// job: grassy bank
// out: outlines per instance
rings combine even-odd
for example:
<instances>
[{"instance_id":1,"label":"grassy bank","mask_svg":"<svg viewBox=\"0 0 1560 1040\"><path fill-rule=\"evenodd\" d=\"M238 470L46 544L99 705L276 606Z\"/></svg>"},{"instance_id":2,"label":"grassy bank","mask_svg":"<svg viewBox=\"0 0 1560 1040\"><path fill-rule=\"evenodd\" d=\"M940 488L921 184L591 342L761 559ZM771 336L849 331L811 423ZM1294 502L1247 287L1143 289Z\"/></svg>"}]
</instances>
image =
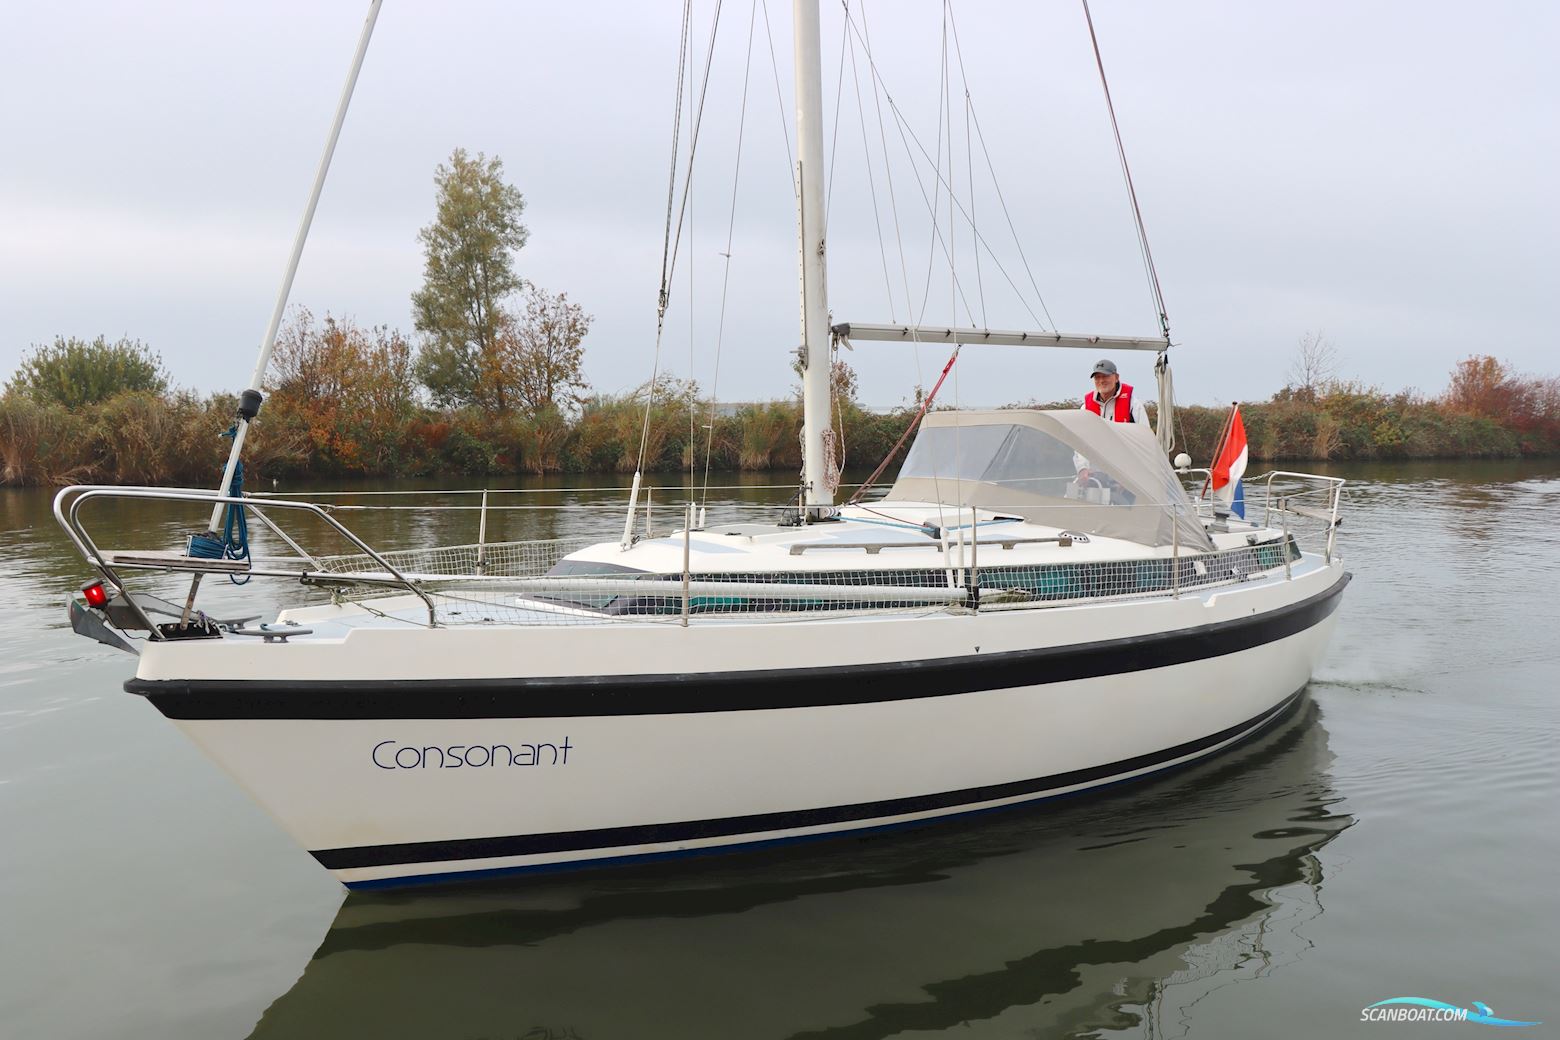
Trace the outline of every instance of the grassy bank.
<instances>
[{"instance_id":1,"label":"grassy bank","mask_svg":"<svg viewBox=\"0 0 1560 1040\"><path fill-rule=\"evenodd\" d=\"M1266 402L1242 403L1242 415L1253 459L1264 461L1289 461L1480 458L1560 455L1560 396L1553 393L1547 410L1487 414L1411 393L1386 394L1373 389L1344 384L1309 398L1283 392ZM1229 409L1194 406L1181 408L1177 414L1177 442L1202 466L1211 458Z\"/></svg>"},{"instance_id":2,"label":"grassy bank","mask_svg":"<svg viewBox=\"0 0 1560 1040\"><path fill-rule=\"evenodd\" d=\"M407 406L379 411L341 406L316 408L278 393L267 404L246 445L246 463L252 480L279 477L543 474L585 472L632 472L637 465L644 413L641 399L597 398L569 417L552 410L531 415ZM1242 410L1253 457L1263 461L1501 457L1560 454L1560 394L1552 381L1528 381L1536 390L1520 401L1508 391L1472 404L1340 384L1315 395L1285 391L1266 401L1243 403ZM12 393L0 398L0 482L17 486L85 482L208 484L230 444L218 435L231 424L232 397L143 392L123 393L98 403L72 408ZM800 404L789 400L750 406L711 421L708 404L683 396L653 406L644 467L649 473L686 471L691 457L702 470L707 450L713 470L782 470L800 467ZM847 458L854 466L876 465L914 415L907 409L880 415L846 404L838 414ZM1227 408L1191 406L1177 411L1177 443L1200 465L1210 460Z\"/></svg>"}]
</instances>

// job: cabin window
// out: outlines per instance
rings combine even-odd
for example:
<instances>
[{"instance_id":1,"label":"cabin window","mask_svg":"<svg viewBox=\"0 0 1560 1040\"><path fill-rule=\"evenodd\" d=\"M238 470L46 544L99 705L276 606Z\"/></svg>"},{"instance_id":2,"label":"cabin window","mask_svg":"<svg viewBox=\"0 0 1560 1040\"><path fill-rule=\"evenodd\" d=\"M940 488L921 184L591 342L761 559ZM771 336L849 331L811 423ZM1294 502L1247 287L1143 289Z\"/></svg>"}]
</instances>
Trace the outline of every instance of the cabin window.
<instances>
[{"instance_id":1,"label":"cabin window","mask_svg":"<svg viewBox=\"0 0 1560 1040\"><path fill-rule=\"evenodd\" d=\"M1038 429L1015 425L977 425L966 427L924 427L916 439L899 476L973 481L994 484L1023 492L1057 498L1066 497L1081 461L1068 444Z\"/></svg>"}]
</instances>

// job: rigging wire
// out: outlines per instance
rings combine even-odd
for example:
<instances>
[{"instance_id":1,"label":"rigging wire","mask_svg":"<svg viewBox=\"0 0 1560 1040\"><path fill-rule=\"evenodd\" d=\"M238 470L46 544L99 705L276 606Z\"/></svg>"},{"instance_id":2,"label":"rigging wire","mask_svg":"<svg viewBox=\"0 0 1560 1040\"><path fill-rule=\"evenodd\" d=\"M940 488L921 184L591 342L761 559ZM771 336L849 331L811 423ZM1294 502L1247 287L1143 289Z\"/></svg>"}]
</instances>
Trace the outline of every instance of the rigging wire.
<instances>
[{"instance_id":1,"label":"rigging wire","mask_svg":"<svg viewBox=\"0 0 1560 1040\"><path fill-rule=\"evenodd\" d=\"M658 300L657 331L651 378L646 388L646 398L636 470L635 488L631 491L629 525L637 495L638 477L643 468L648 444L650 421L656 394L665 314L669 301L670 284L674 274L691 187L699 134L710 77L714 46L718 31L722 0L716 0L706 52L705 65L696 108L693 115L681 205L678 210L675 232L672 223L672 199L675 195L679 131L681 126L685 83L691 60L688 48L691 23L691 0L685 0L682 39L679 50L679 64L676 114L674 118L672 171L667 214L666 242L663 247L663 268ZM630 531L625 525L625 542ZM689 106L693 109L693 99L688 98Z\"/></svg>"},{"instance_id":2,"label":"rigging wire","mask_svg":"<svg viewBox=\"0 0 1560 1040\"><path fill-rule=\"evenodd\" d=\"M842 0L845 12L832 137L831 161L824 202L826 218L831 199L842 107L844 65L848 46L858 107L858 121L861 127L880 247L880 257L892 314L895 310L892 287L872 171L872 152L865 126L864 105L860 97L859 70L855 53L856 37L860 39L872 83L886 178L905 288L907 306L913 306L908 283L908 271L892 182L892 163L889 158L882 115L883 101L887 102L919 190L932 222L932 236L919 313L923 319L930 302L931 278L939 248L948 262L950 275L950 300L955 311L962 307L970 323L975 324L974 309L957 272L956 212L964 217L971 229L976 267L977 294L982 326L987 316L980 252L983 247L1033 319L1039 320L1015 282L982 234L975 220L976 199L973 177L973 142L978 138L998 198L1036 299L1049 322L1050 315L1023 250L998 181L970 91L954 18L946 0L943 5L943 17L940 72L941 84L936 141L931 155L911 128L886 86L872 56L864 6L861 10L859 28L850 9L849 0ZM716 0L706 52L702 80L696 99L687 93L693 71L693 59L690 52L691 34L691 0L685 0L679 54L677 97L673 129L673 155L669 180L666 235L663 244L662 282L658 304L656 360L648 390L638 463L642 467L648 444L649 423L657 388L661 340L670 286L673 279L685 225L692 242L692 216L691 195L694 161L710 79L721 8L720 0ZM1111 119L1119 157L1132 206L1141 252L1155 305L1167 337L1168 325L1162 295L1125 154L1087 1L1082 0ZM961 76L965 122L965 143L969 202L968 209L959 198L954 184L955 172L951 70L948 40L951 33L955 56ZM728 235L720 317L717 333L715 379L718 386L720 354L728 289L742 142L739 128L737 163L733 184L731 209L728 220ZM788 126L784 119L784 103L766 0L759 0L764 6L767 37L777 93L780 104L788 162L793 173L793 189L796 190ZM691 124L687 162L680 207L676 208L675 226L673 218L682 123L685 117ZM920 411L890 457L895 453L926 412L955 364L962 348L961 344L956 346L931 393L923 400ZM750 29L742 101L741 124L745 125L746 99L750 81L752 40L755 28L757 10L756 3L750 14ZM693 487L696 462L694 414L690 407L689 424L689 487ZM712 399L709 434L706 440L705 476L704 481L706 501L711 461L714 423L714 405ZM943 189L948 193L948 230L944 232L938 213ZM929 195L916 158L915 150L929 166L933 182ZM693 324L690 316L689 340L690 366L695 358ZM916 362L918 373L920 369L919 343L917 343ZM843 416L839 415L841 436L843 432ZM955 374L955 392L957 396L959 380ZM948 164L946 176L942 165L945 158ZM686 117L683 108L685 97L687 106ZM690 298L693 290L690 272Z\"/></svg>"},{"instance_id":3,"label":"rigging wire","mask_svg":"<svg viewBox=\"0 0 1560 1040\"><path fill-rule=\"evenodd\" d=\"M870 50L870 31L864 0L860 9L860 27L855 34L860 38L863 54L868 64L869 82L872 88L881 153L883 157L885 178L901 271L907 318L913 306L908 277L908 265L904 247L902 229L898 212L883 116L882 96L886 91L880 90L880 78L877 74ZM930 404L948 369L957 360L958 352L956 348L946 365L934 391L923 399L919 415L909 425L896 444L867 481L858 489L847 502L856 504L897 453ZM915 364L917 389L925 385L921 362L921 353L918 333L912 325L911 334L914 345L912 354ZM847 0L842 0L847 27L855 28ZM867 144L865 125L863 120L864 151L868 153L870 167L870 148ZM852 53L854 69L854 45Z\"/></svg>"},{"instance_id":4,"label":"rigging wire","mask_svg":"<svg viewBox=\"0 0 1560 1040\"><path fill-rule=\"evenodd\" d=\"M1052 329L1057 327L1049 312L1023 249L1022 243L1010 214L982 131L969 88L957 26L956 18L950 9L949 18L957 58L968 106L968 114L981 144L989 175L1021 261L1040 307ZM974 233L973 196L972 190L972 205L969 219Z\"/></svg>"},{"instance_id":5,"label":"rigging wire","mask_svg":"<svg viewBox=\"0 0 1560 1040\"><path fill-rule=\"evenodd\" d=\"M946 252L947 248L931 200L926 196L925 182L920 178L919 167L909 149L912 142L926 164L932 168L939 185L946 187L939 164L927 150L898 107L887 87L872 55L869 35L863 32L864 20L860 28L852 21L852 29L861 36L864 52L875 93L880 90L894 121L916 177L923 201L932 210L935 240ZM985 237L974 224L969 214L961 204L956 204L960 214L971 227L974 234L1030 316L1038 324L1043 324ZM973 324L973 310L965 300L965 308ZM1044 310L1043 298L1040 304Z\"/></svg>"},{"instance_id":6,"label":"rigging wire","mask_svg":"<svg viewBox=\"0 0 1560 1040\"><path fill-rule=\"evenodd\" d=\"M824 437L825 465L825 484L831 497L839 487L845 463L845 449L843 409L838 397L835 376L837 342L832 339L829 361L829 391L833 420ZM829 166L824 195L823 229L825 242L828 237L829 220L832 209L834 174L839 151L838 142L843 94L844 70L849 27L842 22L839 65L836 84L836 95L829 153Z\"/></svg>"},{"instance_id":7,"label":"rigging wire","mask_svg":"<svg viewBox=\"0 0 1560 1040\"><path fill-rule=\"evenodd\" d=\"M734 166L731 201L728 219L728 233L724 255L725 262L716 337L707 431L703 486L700 496L701 511L707 507L711 461L718 395L718 388L734 235L734 224L740 179L742 151L744 139L747 102L750 79L752 46L755 31L758 0L752 0L750 21L739 115L736 156Z\"/></svg>"},{"instance_id":8,"label":"rigging wire","mask_svg":"<svg viewBox=\"0 0 1560 1040\"><path fill-rule=\"evenodd\" d=\"M970 202L969 210L978 293L980 302L982 327L988 327L983 282L980 263L979 241L974 232L976 225L976 198L973 171L971 122L973 110L973 102L963 61L957 31L956 19L950 5L945 3L946 17L953 36L955 54L960 72L964 105L967 178ZM996 188L1000 196L1000 186Z\"/></svg>"},{"instance_id":9,"label":"rigging wire","mask_svg":"<svg viewBox=\"0 0 1560 1040\"><path fill-rule=\"evenodd\" d=\"M923 160L931 167L938 182L937 189L948 187L950 200L950 227L953 222L951 211L956 207L969 225L976 246L977 286L983 325L986 319L983 276L980 266L980 251L983 247L1015 295L1036 322L1040 320L990 244L982 234L974 218L975 201L973 175L973 142L978 139L999 202L1035 297L1050 327L1055 325L1024 252L987 146L969 87L954 15L944 2L944 67L943 90L946 98L951 80L947 69L946 36L952 34L955 55L960 71L966 110L966 163L969 174L970 207L966 212L950 182L953 166L952 155L951 104L945 103L939 121L938 159L934 160L911 128L892 97L872 55L869 32L863 8L858 29L847 0L843 3L847 24L860 40L867 64L877 113L887 181L891 191L891 208L900 249L902 272L905 266L897 208L892 197L892 164L889 160L882 118L882 100L886 99L917 180L918 187L933 219L933 230L949 261L952 281L973 324L973 314L958 279L952 250L942 238L937 219L935 202L927 199L926 190L908 142L913 141ZM855 503L870 488L890 460L894 458L929 407L958 357L963 345L959 345L955 349L932 391L922 403L922 407L880 467L850 500ZM949 120L949 181L942 179L941 166L943 118ZM871 150L867 148L869 175L871 163ZM907 303L910 293L906 284ZM854 40L852 54L854 70ZM959 389L955 379L955 393ZM892 305L893 294L888 294Z\"/></svg>"},{"instance_id":10,"label":"rigging wire","mask_svg":"<svg viewBox=\"0 0 1560 1040\"><path fill-rule=\"evenodd\" d=\"M897 323L897 316L886 254L879 204L872 167L873 163L867 133L859 81L859 71L856 59L854 38L848 38L853 79L853 85L858 107L858 120L861 130L865 161L863 165L867 176L885 286L889 307L890 320ZM848 12L848 0L845 6Z\"/></svg>"},{"instance_id":11,"label":"rigging wire","mask_svg":"<svg viewBox=\"0 0 1560 1040\"><path fill-rule=\"evenodd\" d=\"M672 133L672 152L670 163L659 299L658 306L663 315L667 304L666 294L670 275L672 222L680 145L680 135L686 67L686 58L691 16L691 0L685 0L678 58L678 70L674 104L674 117Z\"/></svg>"},{"instance_id":12,"label":"rigging wire","mask_svg":"<svg viewBox=\"0 0 1560 1040\"><path fill-rule=\"evenodd\" d=\"M941 69L942 91L941 106L945 125L939 132L945 129L946 151L948 174L948 207L950 298L950 314L956 313L958 298L957 265L957 231L954 219L955 188L954 135L951 90L951 80L948 57L948 0L944 0L942 7ZM972 312L969 321L974 324ZM957 375L954 384L957 388Z\"/></svg>"},{"instance_id":13,"label":"rigging wire","mask_svg":"<svg viewBox=\"0 0 1560 1040\"><path fill-rule=\"evenodd\" d=\"M685 184L685 203L687 211L689 250L687 265L688 319L688 387L692 386L696 355L696 340L695 336L697 312L695 305L696 281L694 267L696 252L694 248L694 209L691 197L692 168L690 163L688 178ZM693 486L695 471L695 412L693 400L689 397L686 401L688 417L688 437L684 447L688 455L688 486ZM689 514L684 521L685 527L691 531L695 526L693 517ZM710 69L706 66L706 80Z\"/></svg>"},{"instance_id":14,"label":"rigging wire","mask_svg":"<svg viewBox=\"0 0 1560 1040\"><path fill-rule=\"evenodd\" d=\"M853 504L859 501L874 484L898 453L926 413L959 356L957 348L945 365L936 383L923 400L920 409L879 465L869 477L859 486L847 504Z\"/></svg>"},{"instance_id":15,"label":"rigging wire","mask_svg":"<svg viewBox=\"0 0 1560 1040\"><path fill-rule=\"evenodd\" d=\"M676 232L672 242L671 265L667 272L668 279L674 272L681 236L683 220L689 201L693 179L694 161L709 83L713 59L713 52L718 30L722 0L716 0L706 52L704 69L698 96L697 108L692 113L692 127L690 136L688 160L683 185L683 191Z\"/></svg>"},{"instance_id":16,"label":"rigging wire","mask_svg":"<svg viewBox=\"0 0 1560 1040\"><path fill-rule=\"evenodd\" d=\"M931 294L931 281L937 249L940 244L948 264L952 286L951 310L956 319L959 292L953 254L941 231L937 207L943 186L948 188L951 213L953 192L951 184L941 176L943 154L944 126L947 106L946 27L945 3L942 29L942 51L944 60L939 63L939 84L937 124L937 137L933 150L935 160L933 174L935 181L928 207L931 218L932 241L929 245L926 278L924 282L920 309L915 322L923 325ZM932 477L938 517L937 526L944 556L948 559L947 525L943 510L943 497L940 485L940 468L933 456ZM962 349L962 344L956 344L945 371L952 370ZM957 459L958 447L958 432L956 428L954 453ZM966 303L966 312L972 323L973 318ZM917 183L921 183L919 171L916 171ZM904 131L900 128L902 144ZM951 570L948 577L952 584Z\"/></svg>"},{"instance_id":17,"label":"rigging wire","mask_svg":"<svg viewBox=\"0 0 1560 1040\"><path fill-rule=\"evenodd\" d=\"M941 52L942 108L947 130L949 241L950 314L955 314L959 295L956 260L957 231L954 220L954 210L956 195L954 186L953 129L951 93L951 79L948 60L948 27L949 7L948 0L942 0ZM959 370L953 368L955 413L954 428L954 458L958 459L961 454L962 422L957 410L961 404ZM948 526L942 510L942 494L938 493L938 525L943 532L944 558L948 560L946 531ZM954 471L954 501L956 509L962 506L962 473L956 465ZM950 569L947 574L950 586L955 584L954 572ZM963 344L955 344L955 358ZM973 325L973 313L969 319ZM934 479L938 473L934 467Z\"/></svg>"},{"instance_id":18,"label":"rigging wire","mask_svg":"<svg viewBox=\"0 0 1560 1040\"><path fill-rule=\"evenodd\" d=\"M1169 324L1161 288L1153 260L1148 238L1123 144L1089 7L1088 0L1081 0L1099 73L1119 159L1131 205L1141 253L1153 303L1165 337L1169 339Z\"/></svg>"},{"instance_id":19,"label":"rigging wire","mask_svg":"<svg viewBox=\"0 0 1560 1040\"><path fill-rule=\"evenodd\" d=\"M1040 291L1009 210L1003 193L996 179L995 166L988 150L978 115L972 107L971 114L977 140L981 146L999 203L1021 261L1046 321L1046 327L1054 330L1058 327L1051 315ZM1014 290L1018 291L1011 278L998 261L997 266ZM996 256L982 236L981 241L995 262Z\"/></svg>"},{"instance_id":20,"label":"rigging wire","mask_svg":"<svg viewBox=\"0 0 1560 1040\"><path fill-rule=\"evenodd\" d=\"M1087 0L1081 0L1099 73L1119 159L1131 206L1142 259L1153 303L1167 347L1170 337L1170 327L1162 290L1153 259L1145 224L1141 212L1111 97L1102 57ZM1155 370L1159 386L1159 428L1156 433L1162 449L1167 453L1174 447L1175 438L1173 382L1170 375L1168 353L1166 349L1158 355Z\"/></svg>"},{"instance_id":21,"label":"rigging wire","mask_svg":"<svg viewBox=\"0 0 1560 1040\"><path fill-rule=\"evenodd\" d=\"M666 219L663 243L663 262L657 301L657 316L651 377L646 387L646 400L639 445L620 545L624 551L631 547L634 537L632 531L648 442L650 419L659 367L672 266L672 219L679 154L684 87L686 81L688 45L691 21L691 0L684 0L679 49Z\"/></svg>"},{"instance_id":22,"label":"rigging wire","mask_svg":"<svg viewBox=\"0 0 1560 1040\"><path fill-rule=\"evenodd\" d=\"M861 7L861 37L864 55L868 61L869 81L873 88L874 103L879 133L880 146L884 161L885 176L900 263L907 318L913 306L908 277L908 268L892 175L892 163L889 157L878 78L872 65L870 49L870 35L864 1ZM917 387L924 386L924 380L921 370L918 335L912 327L912 337L918 345L914 353L917 371ZM844 12L849 25L850 11L847 5Z\"/></svg>"},{"instance_id":23,"label":"rigging wire","mask_svg":"<svg viewBox=\"0 0 1560 1040\"><path fill-rule=\"evenodd\" d=\"M765 16L766 34L782 128L782 134L786 149L788 175L793 187L793 197L799 195L799 186L796 179L796 167L790 140L790 126L787 116L787 111L779 76L778 63L775 52L771 24L766 0L761 0Z\"/></svg>"},{"instance_id":24,"label":"rigging wire","mask_svg":"<svg viewBox=\"0 0 1560 1040\"><path fill-rule=\"evenodd\" d=\"M962 51L958 37L956 19L945 5L947 26L952 32L966 98L968 123L974 129L974 139L981 144L983 156L1007 224L1022 263L1031 288L1050 328L1057 327L1037 283L1032 267L1027 258L995 170L995 166L968 86L967 73L962 60ZM942 180L941 159L942 122L939 123L938 156L933 157L911 127L891 95L873 58L868 35L865 31L865 15L863 11L862 28L857 30L846 3L845 8L847 22L860 37L874 91L874 99L878 107L880 136L882 132L881 99L885 99L909 155L909 142L913 142L922 159L928 166L939 183L937 188L946 187L950 190L950 198L957 206L957 196L951 185ZM1124 148L1120 142L1119 126L1108 96L1108 83L1105 79L1102 61L1090 17L1091 39L1104 86L1124 175L1127 181L1144 261L1156 310L1160 317L1161 327L1167 338L1169 334L1168 320L1158 279L1140 210L1126 161ZM963 205L958 205L961 214L970 226L973 238L979 247L983 247L1003 277L1033 319L1040 322L1022 292L976 224L974 217L974 194L972 185L970 211L965 211ZM911 154L912 170L916 175L918 187L933 219L933 231L938 243L942 244L952 270L953 266L953 252L944 241L937 221L935 202L927 198L925 186L919 174L919 167ZM978 270L977 281L983 319L985 315L983 277ZM969 303L960 286L959 293L969 314ZM884 144L885 167L891 171ZM856 499L873 482L869 481L857 494ZM966 141L967 147L973 149L967 131ZM912 430L919 421L919 415L911 423ZM955 273L953 279L956 286L960 284ZM1084 0L1086 17L1088 0ZM976 248L978 263L980 248ZM957 357L958 351L956 347L953 360ZM895 215L897 233L897 209Z\"/></svg>"},{"instance_id":25,"label":"rigging wire","mask_svg":"<svg viewBox=\"0 0 1560 1040\"><path fill-rule=\"evenodd\" d=\"M932 243L929 249L926 278L924 279L920 310L916 318L916 325L922 324L930 302L931 282L937 248L941 247L952 277L956 299L952 308L956 316L958 301L963 300L968 321L973 324L973 312L963 294L958 282L952 252L943 233L937 210L943 187L949 190L951 212L953 192L952 186L942 175L943 135L947 88L946 66L944 62L939 83L939 109L937 123L937 139L932 153L935 158L927 157L933 166L934 183L931 198L927 197L925 187L912 155L911 167L931 218ZM905 139L905 128L902 121L898 121L901 143L909 156L909 146ZM895 111L894 101L889 97L890 111Z\"/></svg>"},{"instance_id":26,"label":"rigging wire","mask_svg":"<svg viewBox=\"0 0 1560 1040\"><path fill-rule=\"evenodd\" d=\"M834 109L833 127L829 151L829 168L825 186L823 228L826 241L829 225L830 205L833 195L834 174L838 152L838 140L841 103L843 95L843 74L845 59L845 44L848 37L848 26L842 25L842 36L840 48L840 65L837 76L836 103Z\"/></svg>"},{"instance_id":27,"label":"rigging wire","mask_svg":"<svg viewBox=\"0 0 1560 1040\"><path fill-rule=\"evenodd\" d=\"M937 245L941 243L950 272L954 271L953 257L942 235L937 206L943 187L948 186L951 199L953 189L941 175L943 151L943 137L947 79L945 62L940 64L940 74L938 94L937 137L933 150L935 160L933 172L935 180L928 206L932 221L933 242L928 254L927 272L923 287L920 311L917 316L917 325L922 323L930 302L931 278L934 265ZM944 42L946 38L946 19L943 19ZM953 305L953 313L957 314L957 300ZM918 185L921 179L917 170Z\"/></svg>"},{"instance_id":28,"label":"rigging wire","mask_svg":"<svg viewBox=\"0 0 1560 1040\"><path fill-rule=\"evenodd\" d=\"M648 440L651 408L653 404L655 383L658 377L665 315L669 300L672 248L672 224L677 176L684 91L687 67L687 56L691 19L691 0L684 0L684 7L679 48L667 203L663 244L663 260L657 304L657 323L651 376L646 388L646 401L641 434L623 539L624 548L628 545Z\"/></svg>"}]
</instances>

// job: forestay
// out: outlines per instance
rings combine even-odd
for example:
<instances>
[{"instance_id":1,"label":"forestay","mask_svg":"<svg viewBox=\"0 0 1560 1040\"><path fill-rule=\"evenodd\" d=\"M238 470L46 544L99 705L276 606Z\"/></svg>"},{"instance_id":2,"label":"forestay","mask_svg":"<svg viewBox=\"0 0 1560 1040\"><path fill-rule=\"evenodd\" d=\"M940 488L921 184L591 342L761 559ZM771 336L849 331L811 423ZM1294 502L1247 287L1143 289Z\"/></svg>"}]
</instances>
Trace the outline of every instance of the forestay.
<instances>
[{"instance_id":1,"label":"forestay","mask_svg":"<svg viewBox=\"0 0 1560 1040\"><path fill-rule=\"evenodd\" d=\"M1108 422L1081 410L938 411L927 415L887 501L935 502L1005 511L1034 523L1156 546L1178 543L1188 550L1211 550L1214 546L1151 429L1133 424ZM1091 476L1080 484L1078 469L1087 467Z\"/></svg>"}]
</instances>

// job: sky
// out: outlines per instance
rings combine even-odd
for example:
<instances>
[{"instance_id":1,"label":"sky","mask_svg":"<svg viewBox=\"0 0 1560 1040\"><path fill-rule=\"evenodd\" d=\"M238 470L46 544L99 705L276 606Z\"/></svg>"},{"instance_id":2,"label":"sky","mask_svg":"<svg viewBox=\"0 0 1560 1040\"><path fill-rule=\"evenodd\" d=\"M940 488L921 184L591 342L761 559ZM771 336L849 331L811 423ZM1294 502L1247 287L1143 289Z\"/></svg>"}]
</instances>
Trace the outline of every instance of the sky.
<instances>
[{"instance_id":1,"label":"sky","mask_svg":"<svg viewBox=\"0 0 1560 1040\"><path fill-rule=\"evenodd\" d=\"M1301 336L1320 332L1339 351L1339 377L1436 394L1458 358L1487 352L1538 375L1560 370L1546 333L1560 288L1560 211L1551 182L1560 163L1560 7L1551 4L1094 2L1092 12L1171 324L1177 395L1182 404L1265 398L1285 382ZM131 336L159 351L178 386L238 392L248 382L367 6L360 3L92 3L10 4L0 64L0 377L54 336ZM1077 2L984 3L859 0L822 6L830 309L835 321L903 321L1113 335L1150 335L1157 329L1082 10ZM654 362L682 6L674 3L387 2L379 19L290 299L314 312L412 331L410 297L423 276L417 230L433 218L435 169L457 147L498 157L525 198L530 241L514 260L521 277L581 304L595 321L585 343L585 374L596 391L621 394L648 379ZM798 326L790 6L734 1L721 5L660 365L731 402L788 394ZM1081 396L1095 357L1083 351L968 347L941 399L969 407ZM864 343L848 354L867 404L893 406L936 378L947 349ZM693 80L700 83L714 1L692 6ZM1127 381L1150 385L1152 354L1116 355ZM679 167L686 174L690 116L684 120Z\"/></svg>"}]
</instances>

